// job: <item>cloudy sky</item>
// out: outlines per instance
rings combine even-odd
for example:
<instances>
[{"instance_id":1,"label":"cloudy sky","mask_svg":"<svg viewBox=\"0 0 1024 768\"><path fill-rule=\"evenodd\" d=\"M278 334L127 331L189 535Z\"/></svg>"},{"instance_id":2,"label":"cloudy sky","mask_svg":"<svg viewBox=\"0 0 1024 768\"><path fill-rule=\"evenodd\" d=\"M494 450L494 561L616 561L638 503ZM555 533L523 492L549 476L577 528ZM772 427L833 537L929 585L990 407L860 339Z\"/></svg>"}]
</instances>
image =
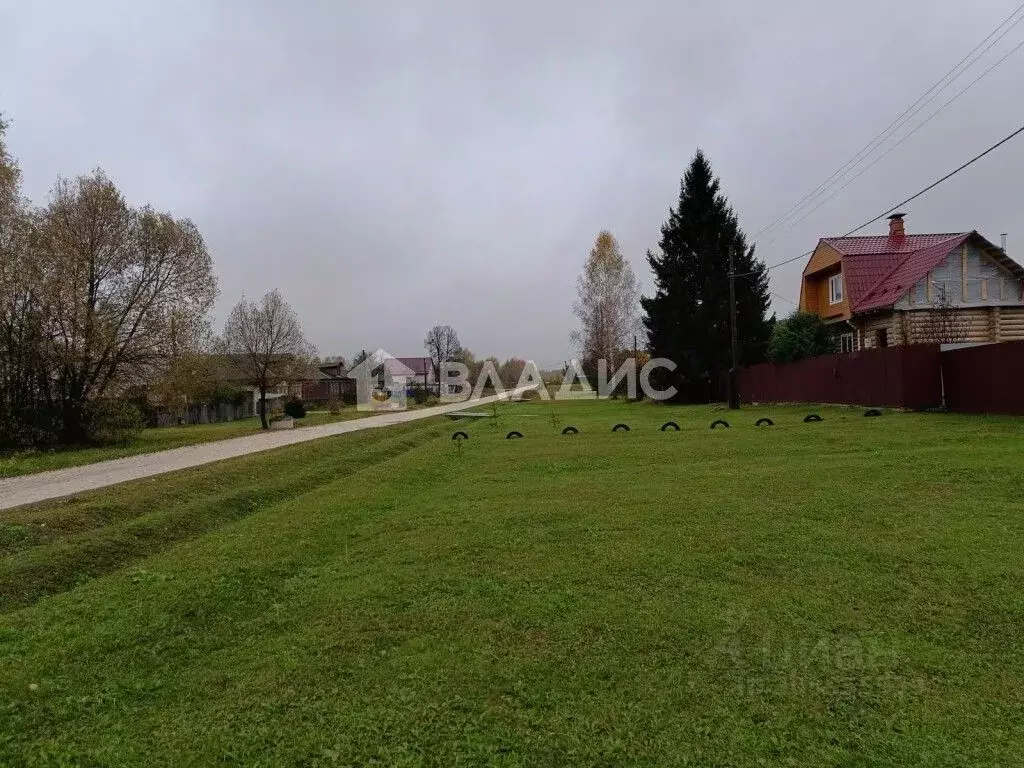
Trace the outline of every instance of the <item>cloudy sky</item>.
<instances>
[{"instance_id":1,"label":"cloudy sky","mask_svg":"<svg viewBox=\"0 0 1024 768\"><path fill-rule=\"evenodd\" d=\"M103 167L134 204L148 203L196 221L208 242L220 280L218 325L236 299L278 287L299 312L308 334L324 355L380 346L400 355L420 354L426 329L448 322L477 355L524 356L548 366L569 356L575 279L599 229L613 230L646 290L651 282L644 256L677 196L680 174L698 146L708 154L749 236L753 235L823 181L967 54L1019 5L1016 0L968 4L946 0L839 2L495 2L468 0L365 2L74 1L0 2L0 109L12 122L8 143L23 167L27 195L43 203L55 179ZM1023 50L1003 63L838 195L790 229L787 223L759 238L759 253L770 265L810 249L820 235L839 234L906 197L1024 123ZM1011 255L1024 249L1023 136L907 208L907 231L980 231L994 241L1007 231ZM893 138L897 140L1024 39L1021 23ZM786 313L797 296L801 262L772 271L777 312Z\"/></svg>"}]
</instances>

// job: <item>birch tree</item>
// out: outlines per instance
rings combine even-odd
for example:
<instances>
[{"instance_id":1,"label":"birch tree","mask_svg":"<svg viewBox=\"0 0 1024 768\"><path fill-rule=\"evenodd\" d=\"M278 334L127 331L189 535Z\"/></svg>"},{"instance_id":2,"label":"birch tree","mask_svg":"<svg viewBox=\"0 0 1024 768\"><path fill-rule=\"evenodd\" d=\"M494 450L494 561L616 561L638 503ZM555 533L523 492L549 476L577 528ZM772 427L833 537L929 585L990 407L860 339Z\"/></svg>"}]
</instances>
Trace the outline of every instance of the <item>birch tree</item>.
<instances>
[{"instance_id":1,"label":"birch tree","mask_svg":"<svg viewBox=\"0 0 1024 768\"><path fill-rule=\"evenodd\" d=\"M609 231L602 231L598 236L577 282L578 297L572 309L581 324L572 337L585 364L595 366L598 359L604 359L615 368L623 357L623 352L631 347L633 336L637 329L638 291L636 278L630 266L622 255L617 241Z\"/></svg>"}]
</instances>

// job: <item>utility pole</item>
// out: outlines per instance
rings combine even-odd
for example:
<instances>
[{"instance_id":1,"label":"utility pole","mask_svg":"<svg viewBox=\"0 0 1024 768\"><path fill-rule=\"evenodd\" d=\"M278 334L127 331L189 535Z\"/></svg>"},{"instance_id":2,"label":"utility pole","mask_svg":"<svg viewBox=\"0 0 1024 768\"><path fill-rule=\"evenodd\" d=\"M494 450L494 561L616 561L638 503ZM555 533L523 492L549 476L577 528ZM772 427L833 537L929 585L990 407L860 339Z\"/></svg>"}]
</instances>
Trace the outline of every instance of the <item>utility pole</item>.
<instances>
[{"instance_id":1,"label":"utility pole","mask_svg":"<svg viewBox=\"0 0 1024 768\"><path fill-rule=\"evenodd\" d=\"M729 249L729 275L730 322L731 342L731 367L729 371L728 386L728 409L733 410L739 409L739 396L737 382L739 359L737 328L737 315L735 285L735 246Z\"/></svg>"}]
</instances>

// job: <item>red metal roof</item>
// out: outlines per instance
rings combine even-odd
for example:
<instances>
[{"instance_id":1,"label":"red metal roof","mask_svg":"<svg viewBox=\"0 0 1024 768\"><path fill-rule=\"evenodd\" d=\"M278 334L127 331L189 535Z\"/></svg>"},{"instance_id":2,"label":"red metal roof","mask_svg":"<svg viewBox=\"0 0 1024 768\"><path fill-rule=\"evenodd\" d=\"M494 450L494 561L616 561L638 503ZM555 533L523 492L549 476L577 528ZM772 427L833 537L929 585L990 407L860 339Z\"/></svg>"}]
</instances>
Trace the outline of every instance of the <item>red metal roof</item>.
<instances>
[{"instance_id":1,"label":"red metal roof","mask_svg":"<svg viewBox=\"0 0 1024 768\"><path fill-rule=\"evenodd\" d=\"M841 256L848 299L852 314L892 305L918 281L943 260L950 251L960 246L972 233L941 233L937 234L921 234L823 238L824 242L837 251Z\"/></svg>"},{"instance_id":2,"label":"red metal roof","mask_svg":"<svg viewBox=\"0 0 1024 768\"><path fill-rule=\"evenodd\" d=\"M900 236L889 236L885 235L823 238L825 242L843 255L880 254L889 254L910 253L965 234L960 233L920 234L907 234Z\"/></svg>"},{"instance_id":3,"label":"red metal roof","mask_svg":"<svg viewBox=\"0 0 1024 768\"><path fill-rule=\"evenodd\" d=\"M412 371L412 375L422 376L426 374L434 368L433 361L431 357L400 357L395 359Z\"/></svg>"},{"instance_id":4,"label":"red metal roof","mask_svg":"<svg viewBox=\"0 0 1024 768\"><path fill-rule=\"evenodd\" d=\"M949 253L963 244L971 234L966 233L911 252L894 268L874 285L853 308L856 313L893 305L922 278L926 276L931 269L943 262Z\"/></svg>"},{"instance_id":5,"label":"red metal roof","mask_svg":"<svg viewBox=\"0 0 1024 768\"><path fill-rule=\"evenodd\" d=\"M898 265L903 257L898 254L866 254L842 257L842 268L845 275L845 281L847 297L852 310L878 282L881 277L887 274Z\"/></svg>"}]
</instances>

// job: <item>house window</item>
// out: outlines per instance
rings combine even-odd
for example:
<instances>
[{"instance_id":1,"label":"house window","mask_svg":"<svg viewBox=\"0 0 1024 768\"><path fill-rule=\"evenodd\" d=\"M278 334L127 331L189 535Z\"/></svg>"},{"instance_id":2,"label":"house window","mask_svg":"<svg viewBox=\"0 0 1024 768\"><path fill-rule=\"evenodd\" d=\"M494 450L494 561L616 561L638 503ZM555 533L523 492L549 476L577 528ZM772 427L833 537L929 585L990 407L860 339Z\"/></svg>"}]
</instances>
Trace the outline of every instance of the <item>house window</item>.
<instances>
[{"instance_id":1,"label":"house window","mask_svg":"<svg viewBox=\"0 0 1024 768\"><path fill-rule=\"evenodd\" d=\"M840 273L829 277L829 301L830 305L840 304L843 300L843 290L842 273Z\"/></svg>"},{"instance_id":2,"label":"house window","mask_svg":"<svg viewBox=\"0 0 1024 768\"><path fill-rule=\"evenodd\" d=\"M885 328L881 328L875 330L875 346L879 348L883 348L888 346L888 330Z\"/></svg>"},{"instance_id":3,"label":"house window","mask_svg":"<svg viewBox=\"0 0 1024 768\"><path fill-rule=\"evenodd\" d=\"M851 331L850 333L845 333L839 336L839 351L842 353L854 352L854 335Z\"/></svg>"}]
</instances>

